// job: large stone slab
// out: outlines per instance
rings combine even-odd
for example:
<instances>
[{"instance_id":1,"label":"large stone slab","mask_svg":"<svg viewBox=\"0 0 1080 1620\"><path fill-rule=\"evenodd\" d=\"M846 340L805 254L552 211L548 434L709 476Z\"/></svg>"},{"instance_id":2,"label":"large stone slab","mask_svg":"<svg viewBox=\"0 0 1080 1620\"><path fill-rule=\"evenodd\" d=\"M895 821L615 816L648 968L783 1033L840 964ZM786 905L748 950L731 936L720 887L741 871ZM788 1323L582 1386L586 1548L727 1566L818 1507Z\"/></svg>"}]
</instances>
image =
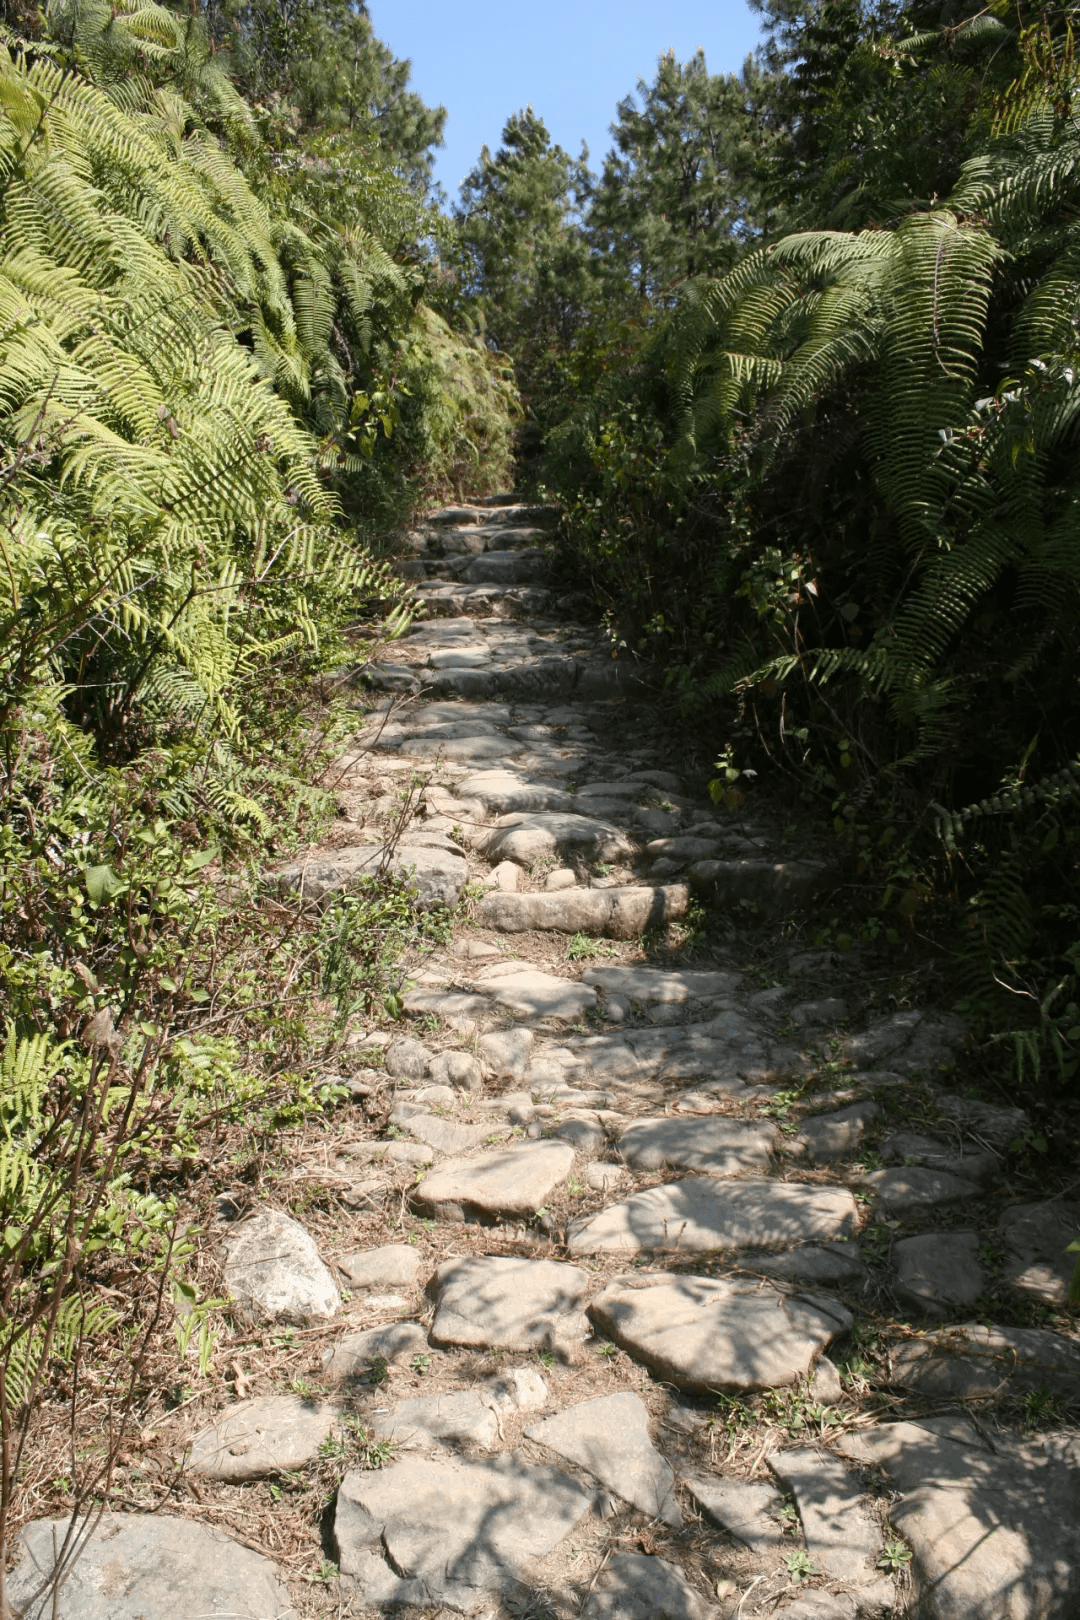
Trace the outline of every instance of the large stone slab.
<instances>
[{"instance_id":1,"label":"large stone slab","mask_svg":"<svg viewBox=\"0 0 1080 1620\"><path fill-rule=\"evenodd\" d=\"M456 1390L429 1396L418 1396L398 1402L390 1413L375 1415L368 1426L377 1437L391 1440L398 1449L426 1448L438 1442L447 1440L485 1450L494 1444L499 1428L496 1414L476 1390Z\"/></svg>"},{"instance_id":2,"label":"large stone slab","mask_svg":"<svg viewBox=\"0 0 1080 1620\"><path fill-rule=\"evenodd\" d=\"M638 1396L628 1391L586 1401L530 1427L526 1436L587 1470L604 1485L650 1517L658 1517L677 1529L683 1522L676 1496L673 1470L653 1445L649 1435L648 1410Z\"/></svg>"},{"instance_id":3,"label":"large stone slab","mask_svg":"<svg viewBox=\"0 0 1080 1620\"><path fill-rule=\"evenodd\" d=\"M543 779L534 779L524 773L502 769L479 772L466 778L457 785L457 793L461 798L479 800L489 813L558 811L574 813L575 797Z\"/></svg>"},{"instance_id":4,"label":"large stone slab","mask_svg":"<svg viewBox=\"0 0 1080 1620\"><path fill-rule=\"evenodd\" d=\"M993 1149L983 1148L969 1141L965 1143L948 1142L920 1133L902 1131L890 1134L881 1144L881 1155L886 1163L894 1162L922 1166L981 1183L992 1178L1001 1171L1001 1159Z\"/></svg>"},{"instance_id":5,"label":"large stone slab","mask_svg":"<svg viewBox=\"0 0 1080 1620\"><path fill-rule=\"evenodd\" d=\"M568 1245L571 1252L587 1254L608 1251L671 1250L691 1253L730 1249L776 1248L852 1236L859 1225L856 1201L847 1189L776 1182L765 1179L726 1183L707 1178L693 1178L643 1191L573 1226Z\"/></svg>"},{"instance_id":6,"label":"large stone slab","mask_svg":"<svg viewBox=\"0 0 1080 1620\"><path fill-rule=\"evenodd\" d=\"M554 893L488 894L476 909L478 926L511 934L535 930L588 934L623 939L635 938L650 928L658 928L685 916L689 903L689 891L684 884L664 887L633 887L602 889L569 889Z\"/></svg>"},{"instance_id":7,"label":"large stone slab","mask_svg":"<svg viewBox=\"0 0 1080 1620\"><path fill-rule=\"evenodd\" d=\"M979 1197L980 1189L975 1183L947 1172L915 1166L915 1167L872 1171L859 1176L858 1184L872 1194L876 1203L882 1210L900 1213L925 1208L930 1208Z\"/></svg>"},{"instance_id":8,"label":"large stone slab","mask_svg":"<svg viewBox=\"0 0 1080 1620\"><path fill-rule=\"evenodd\" d=\"M1005 1211L1000 1222L1008 1253L1003 1274L1009 1285L1021 1293L1051 1305L1061 1306L1067 1302L1071 1280L1078 1256L1067 1252L1068 1245L1080 1234L1080 1205L1065 1201L1037 1204L1017 1205Z\"/></svg>"},{"instance_id":9,"label":"large stone slab","mask_svg":"<svg viewBox=\"0 0 1080 1620\"><path fill-rule=\"evenodd\" d=\"M753 858L698 860L690 870L690 877L695 887L723 903L734 905L744 900L754 903L763 911L773 911L796 905L807 905L836 886L839 875L837 868L813 861L772 862Z\"/></svg>"},{"instance_id":10,"label":"large stone slab","mask_svg":"<svg viewBox=\"0 0 1080 1620\"><path fill-rule=\"evenodd\" d=\"M402 1121L402 1127L413 1137L440 1152L461 1154L483 1142L492 1132L492 1124L469 1125L439 1116L425 1113L416 1113Z\"/></svg>"},{"instance_id":11,"label":"large stone slab","mask_svg":"<svg viewBox=\"0 0 1080 1620\"><path fill-rule=\"evenodd\" d=\"M504 1377L486 1380L479 1387L410 1398L397 1402L389 1413L376 1413L368 1425L376 1437L390 1439L397 1449L429 1448L447 1441L480 1449L490 1448L502 1434L501 1414L542 1409L548 1398L548 1391L538 1367L510 1368Z\"/></svg>"},{"instance_id":12,"label":"large stone slab","mask_svg":"<svg viewBox=\"0 0 1080 1620\"><path fill-rule=\"evenodd\" d=\"M707 1518L756 1552L766 1554L774 1552L782 1546L783 1526L777 1515L783 1504L782 1494L766 1482L692 1474L681 1481L690 1492L696 1504Z\"/></svg>"},{"instance_id":13,"label":"large stone slab","mask_svg":"<svg viewBox=\"0 0 1080 1620\"><path fill-rule=\"evenodd\" d=\"M449 1159L428 1174L412 1193L413 1206L441 1220L462 1221L469 1217L532 1217L544 1204L556 1187L566 1180L573 1166L574 1149L566 1143L549 1140L508 1148L472 1158Z\"/></svg>"},{"instance_id":14,"label":"large stone slab","mask_svg":"<svg viewBox=\"0 0 1080 1620\"><path fill-rule=\"evenodd\" d=\"M832 1286L862 1282L867 1274L857 1242L841 1242L827 1245L809 1244L776 1254L762 1255L750 1253L733 1257L736 1263L774 1278L791 1281L813 1282Z\"/></svg>"},{"instance_id":15,"label":"large stone slab","mask_svg":"<svg viewBox=\"0 0 1080 1620\"><path fill-rule=\"evenodd\" d=\"M388 857L381 845L366 844L326 852L280 869L269 880L280 890L298 892L304 899L318 901L336 892L348 891L385 870L402 879L414 893L417 905L423 908L439 905L453 907L458 903L468 877L468 865L464 857L444 849L421 846L400 847ZM486 740L470 738L468 744Z\"/></svg>"},{"instance_id":16,"label":"large stone slab","mask_svg":"<svg viewBox=\"0 0 1080 1620\"><path fill-rule=\"evenodd\" d=\"M1071 1620L1080 1602L1080 1442L1075 1435L1052 1435L1023 1445L995 1438L995 1451L908 1423L894 1423L844 1436L836 1449L883 1472L902 1495L890 1505L890 1519L911 1548L916 1612L930 1620Z\"/></svg>"},{"instance_id":17,"label":"large stone slab","mask_svg":"<svg viewBox=\"0 0 1080 1620\"><path fill-rule=\"evenodd\" d=\"M658 1557L623 1552L612 1557L601 1569L581 1620L709 1620L716 1612L689 1584L675 1565Z\"/></svg>"},{"instance_id":18,"label":"large stone slab","mask_svg":"<svg viewBox=\"0 0 1080 1620\"><path fill-rule=\"evenodd\" d=\"M890 1382L936 1399L977 1399L1040 1388L1071 1396L1080 1388L1080 1343L1046 1329L1005 1328L977 1323L964 1323L894 1345L890 1355Z\"/></svg>"},{"instance_id":19,"label":"large stone slab","mask_svg":"<svg viewBox=\"0 0 1080 1620\"><path fill-rule=\"evenodd\" d=\"M294 1620L295 1613L272 1561L221 1533L191 1520L163 1515L124 1515L104 1513L59 1586L55 1606L51 1591L41 1592L55 1570L55 1550L62 1558L70 1520L40 1520L25 1526L20 1533L21 1557L7 1581L6 1595L18 1620L177 1620L178 1616L220 1616L235 1620Z\"/></svg>"},{"instance_id":20,"label":"large stone slab","mask_svg":"<svg viewBox=\"0 0 1080 1620\"><path fill-rule=\"evenodd\" d=\"M811 1162L825 1162L848 1155L856 1150L868 1127L881 1117L880 1106L872 1101L858 1103L834 1112L813 1116L802 1121L798 1134L786 1145L793 1155L804 1157Z\"/></svg>"},{"instance_id":21,"label":"large stone slab","mask_svg":"<svg viewBox=\"0 0 1080 1620\"><path fill-rule=\"evenodd\" d=\"M852 1316L837 1302L813 1296L795 1295L751 1282L658 1274L615 1279L591 1304L588 1315L613 1340L660 1377L690 1391L769 1388L792 1383L804 1376L825 1346L852 1326Z\"/></svg>"},{"instance_id":22,"label":"large stone slab","mask_svg":"<svg viewBox=\"0 0 1080 1620\"><path fill-rule=\"evenodd\" d=\"M431 1331L434 1343L503 1350L552 1350L570 1359L589 1327L581 1305L589 1285L588 1272L562 1262L512 1257L482 1256L444 1261L437 1269L430 1288L438 1304Z\"/></svg>"},{"instance_id":23,"label":"large stone slab","mask_svg":"<svg viewBox=\"0 0 1080 1620\"><path fill-rule=\"evenodd\" d=\"M702 1170L716 1176L730 1176L747 1169L767 1170L777 1139L777 1130L772 1125L722 1118L664 1118L636 1120L619 1138L619 1149L626 1163L637 1170L656 1170L665 1167Z\"/></svg>"},{"instance_id":24,"label":"large stone slab","mask_svg":"<svg viewBox=\"0 0 1080 1620\"><path fill-rule=\"evenodd\" d=\"M1030 1126L1030 1117L1025 1110L1018 1107L993 1103L948 1092L940 1092L936 1099L939 1111L973 1137L999 1150L1006 1149L1015 1138L1022 1138Z\"/></svg>"},{"instance_id":25,"label":"large stone slab","mask_svg":"<svg viewBox=\"0 0 1080 1620\"><path fill-rule=\"evenodd\" d=\"M420 1608L446 1607L469 1614L486 1605L486 1593L515 1591L534 1561L550 1553L591 1507L594 1495L561 1470L527 1464L509 1453L490 1461L476 1462L406 1458L381 1471L347 1473L339 1488L334 1515L334 1541L338 1566L366 1605L412 1604Z\"/></svg>"},{"instance_id":26,"label":"large stone slab","mask_svg":"<svg viewBox=\"0 0 1080 1620\"><path fill-rule=\"evenodd\" d=\"M527 867L539 860L557 855L567 856L576 854L590 860L620 860L632 855L632 847L625 835L613 824L578 814L565 812L518 812L502 815L478 847L490 861L509 859Z\"/></svg>"},{"instance_id":27,"label":"large stone slab","mask_svg":"<svg viewBox=\"0 0 1080 1620\"><path fill-rule=\"evenodd\" d=\"M974 1305L983 1293L985 1279L980 1260L981 1243L976 1232L950 1232L925 1234L900 1240L893 1245L892 1257L896 1270L896 1290L905 1300L929 1314L948 1315Z\"/></svg>"},{"instance_id":28,"label":"large stone slab","mask_svg":"<svg viewBox=\"0 0 1080 1620\"><path fill-rule=\"evenodd\" d=\"M362 1290L410 1287L416 1282L421 1263L420 1254L415 1246L407 1244L390 1244L367 1250L356 1251L337 1260L338 1267L349 1279L352 1290Z\"/></svg>"},{"instance_id":29,"label":"large stone slab","mask_svg":"<svg viewBox=\"0 0 1080 1620\"><path fill-rule=\"evenodd\" d=\"M226 1248L225 1281L238 1314L250 1322L278 1320L302 1324L329 1319L339 1311L341 1302L336 1282L321 1259L313 1239L301 1225L280 1212L271 1210L258 1213L224 1235Z\"/></svg>"},{"instance_id":30,"label":"large stone slab","mask_svg":"<svg viewBox=\"0 0 1080 1620\"><path fill-rule=\"evenodd\" d=\"M596 992L589 986L524 966L498 964L485 972L479 982L484 992L493 996L494 1000L511 1011L527 1017L547 1017L577 1022L596 1005Z\"/></svg>"},{"instance_id":31,"label":"large stone slab","mask_svg":"<svg viewBox=\"0 0 1080 1620\"><path fill-rule=\"evenodd\" d=\"M605 993L625 997L631 1001L646 1004L681 1004L694 1000L715 1000L732 996L742 981L740 975L726 972L699 970L667 971L637 964L633 965L590 968L582 974L583 981L603 989Z\"/></svg>"},{"instance_id":32,"label":"large stone slab","mask_svg":"<svg viewBox=\"0 0 1080 1620\"><path fill-rule=\"evenodd\" d=\"M967 1028L961 1019L953 1015L939 1015L916 1010L905 1010L874 1022L865 1032L847 1037L841 1049L861 1069L890 1068L906 1073L916 1068L930 1069L952 1059L966 1037Z\"/></svg>"},{"instance_id":33,"label":"large stone slab","mask_svg":"<svg viewBox=\"0 0 1080 1620\"><path fill-rule=\"evenodd\" d=\"M402 1322L345 1335L325 1352L323 1364L326 1377L332 1381L353 1377L367 1372L379 1362L404 1361L428 1349L428 1333L416 1322Z\"/></svg>"},{"instance_id":34,"label":"large stone slab","mask_svg":"<svg viewBox=\"0 0 1080 1620\"><path fill-rule=\"evenodd\" d=\"M808 1551L817 1567L835 1579L860 1586L876 1585L879 1577L876 1567L881 1547L880 1528L867 1511L860 1484L839 1459L805 1446L770 1454L769 1467L781 1484L795 1496Z\"/></svg>"},{"instance_id":35,"label":"large stone slab","mask_svg":"<svg viewBox=\"0 0 1080 1620\"><path fill-rule=\"evenodd\" d=\"M331 1431L337 1414L334 1408L324 1403L292 1396L271 1396L237 1403L220 1416L216 1423L195 1435L187 1460L188 1471L223 1481L236 1482L278 1472L302 1468L315 1458L322 1442Z\"/></svg>"}]
</instances>

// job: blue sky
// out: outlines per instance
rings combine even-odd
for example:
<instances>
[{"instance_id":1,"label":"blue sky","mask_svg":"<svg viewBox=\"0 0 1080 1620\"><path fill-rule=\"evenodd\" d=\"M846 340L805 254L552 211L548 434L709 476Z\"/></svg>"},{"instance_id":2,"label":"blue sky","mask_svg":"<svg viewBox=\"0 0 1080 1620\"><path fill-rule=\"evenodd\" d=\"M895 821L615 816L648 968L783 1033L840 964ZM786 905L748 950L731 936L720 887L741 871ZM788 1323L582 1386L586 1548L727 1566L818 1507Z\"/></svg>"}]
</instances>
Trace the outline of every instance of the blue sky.
<instances>
[{"instance_id":1,"label":"blue sky","mask_svg":"<svg viewBox=\"0 0 1080 1620\"><path fill-rule=\"evenodd\" d=\"M610 145L608 130L618 101L635 87L639 77L652 78L658 56L669 47L683 60L701 45L711 71L737 71L759 38L759 19L742 0L527 0L458 0L369 0L369 10L376 32L398 57L408 57L413 65L412 84L429 104L445 104L449 113L445 148L439 155L436 175L452 199L485 143L495 149L507 114L531 103L557 140L576 155L584 138L595 170Z\"/></svg>"}]
</instances>

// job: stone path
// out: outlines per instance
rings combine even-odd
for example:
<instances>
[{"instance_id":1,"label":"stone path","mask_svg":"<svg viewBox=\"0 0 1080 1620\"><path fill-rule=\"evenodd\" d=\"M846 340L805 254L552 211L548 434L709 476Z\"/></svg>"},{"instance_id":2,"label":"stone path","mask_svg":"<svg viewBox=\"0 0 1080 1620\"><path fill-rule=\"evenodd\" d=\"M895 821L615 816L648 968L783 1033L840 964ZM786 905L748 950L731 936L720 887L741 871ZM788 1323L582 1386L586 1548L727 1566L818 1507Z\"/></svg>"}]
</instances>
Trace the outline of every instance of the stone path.
<instances>
[{"instance_id":1,"label":"stone path","mask_svg":"<svg viewBox=\"0 0 1080 1620\"><path fill-rule=\"evenodd\" d=\"M1064 1421L1080 1391L1080 1342L1063 1314L1080 1207L1066 1198L1020 1203L1005 1180L1009 1145L1029 1127L1023 1111L956 1094L942 1072L965 1035L955 1018L905 1008L854 1030L831 955L794 942L776 983L764 986L739 963L739 918L784 913L828 890L828 861L788 855L768 827L716 807L664 755L663 717L646 708L595 630L577 624L546 582L545 511L499 502L433 514L406 566L429 613L374 671L368 718L341 766L342 819L334 841L271 878L315 903L387 863L413 880L420 904L459 906L452 942L430 956L405 999L408 1028L352 1036L349 1083L367 1119L326 1163L324 1183L393 1241L319 1246L300 1222L270 1207L221 1229L225 1281L245 1322L319 1333L324 1379L318 1390L240 1401L191 1440L188 1473L229 1482L286 1476L360 1428L367 1448L339 1482L324 1540L340 1575L322 1613L375 1616L390 1606L429 1613L632 1620L778 1616L799 1620L907 1613L933 1620L1062 1620L1080 1607L1080 1443ZM57 1616L292 1615L272 1559L181 1518L107 1517L60 1597ZM733 918L730 959L683 968L671 964L704 896ZM12 1590L17 1614L53 1613L31 1594L51 1566L52 1526L31 1525ZM387 832L416 773L424 778L420 810L387 853ZM1024 1431L1025 1400L1059 1416L1039 1434Z\"/></svg>"}]
</instances>

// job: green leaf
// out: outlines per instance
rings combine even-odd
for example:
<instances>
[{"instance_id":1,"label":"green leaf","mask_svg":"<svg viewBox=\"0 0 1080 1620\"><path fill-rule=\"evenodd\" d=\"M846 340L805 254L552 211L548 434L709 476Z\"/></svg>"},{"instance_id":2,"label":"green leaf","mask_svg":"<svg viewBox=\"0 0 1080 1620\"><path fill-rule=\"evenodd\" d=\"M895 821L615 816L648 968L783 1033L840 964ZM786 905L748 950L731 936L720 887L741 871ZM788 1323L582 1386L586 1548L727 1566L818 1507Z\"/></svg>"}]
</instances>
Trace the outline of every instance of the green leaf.
<instances>
[{"instance_id":1,"label":"green leaf","mask_svg":"<svg viewBox=\"0 0 1080 1620\"><path fill-rule=\"evenodd\" d=\"M128 885L114 873L109 865L104 864L86 868L84 875L84 879L88 896L92 904L98 907L127 890Z\"/></svg>"}]
</instances>

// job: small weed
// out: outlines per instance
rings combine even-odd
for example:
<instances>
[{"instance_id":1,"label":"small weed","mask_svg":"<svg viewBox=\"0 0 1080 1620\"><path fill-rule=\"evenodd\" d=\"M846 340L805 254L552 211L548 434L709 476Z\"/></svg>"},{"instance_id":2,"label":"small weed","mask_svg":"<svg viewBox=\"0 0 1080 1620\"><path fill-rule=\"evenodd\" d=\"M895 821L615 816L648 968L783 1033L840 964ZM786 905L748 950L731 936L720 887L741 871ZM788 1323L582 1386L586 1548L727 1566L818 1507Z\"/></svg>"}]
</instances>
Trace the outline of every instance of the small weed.
<instances>
[{"instance_id":1,"label":"small weed","mask_svg":"<svg viewBox=\"0 0 1080 1620\"><path fill-rule=\"evenodd\" d=\"M418 1354L412 1359L411 1366L413 1371L419 1375L423 1376L429 1371L431 1360L430 1355L424 1354Z\"/></svg>"},{"instance_id":2,"label":"small weed","mask_svg":"<svg viewBox=\"0 0 1080 1620\"><path fill-rule=\"evenodd\" d=\"M567 1192L570 1197L577 1197L582 1195L585 1190L584 1184L572 1175L567 1182Z\"/></svg>"},{"instance_id":3,"label":"small weed","mask_svg":"<svg viewBox=\"0 0 1080 1620\"><path fill-rule=\"evenodd\" d=\"M794 1580L805 1581L819 1572L811 1557L805 1550L799 1549L787 1555L785 1562L789 1574Z\"/></svg>"},{"instance_id":4,"label":"small weed","mask_svg":"<svg viewBox=\"0 0 1080 1620\"><path fill-rule=\"evenodd\" d=\"M614 867L611 863L601 861L594 864L593 870L596 875L603 876L608 876L614 871Z\"/></svg>"},{"instance_id":5,"label":"small weed","mask_svg":"<svg viewBox=\"0 0 1080 1620\"><path fill-rule=\"evenodd\" d=\"M1057 1396L1046 1387L1035 1387L1025 1395L1023 1403L1024 1422L1028 1427L1035 1428L1058 1421L1061 1416L1060 1406Z\"/></svg>"},{"instance_id":6,"label":"small weed","mask_svg":"<svg viewBox=\"0 0 1080 1620\"><path fill-rule=\"evenodd\" d=\"M375 1438L357 1418L350 1418L347 1423L360 1466L367 1470L380 1470L394 1459L396 1448L391 1440Z\"/></svg>"},{"instance_id":7,"label":"small weed","mask_svg":"<svg viewBox=\"0 0 1080 1620\"><path fill-rule=\"evenodd\" d=\"M536 1354L538 1362L546 1368L554 1367L556 1359L554 1354L550 1351L538 1350Z\"/></svg>"},{"instance_id":8,"label":"small weed","mask_svg":"<svg viewBox=\"0 0 1080 1620\"><path fill-rule=\"evenodd\" d=\"M609 1341L605 1341L600 1345L595 1347L595 1354L602 1357L613 1357L617 1352L617 1346Z\"/></svg>"},{"instance_id":9,"label":"small weed","mask_svg":"<svg viewBox=\"0 0 1080 1620\"><path fill-rule=\"evenodd\" d=\"M320 1457L327 1459L335 1459L344 1457L347 1453L348 1448L345 1439L331 1434L324 1437L318 1448Z\"/></svg>"},{"instance_id":10,"label":"small weed","mask_svg":"<svg viewBox=\"0 0 1080 1620\"><path fill-rule=\"evenodd\" d=\"M588 959L600 956L616 956L614 947L601 940L580 932L573 935L567 945L567 960L574 961Z\"/></svg>"},{"instance_id":11,"label":"small weed","mask_svg":"<svg viewBox=\"0 0 1080 1620\"><path fill-rule=\"evenodd\" d=\"M327 1584L338 1578L339 1570L337 1563L324 1558L314 1579L320 1583Z\"/></svg>"},{"instance_id":12,"label":"small weed","mask_svg":"<svg viewBox=\"0 0 1080 1620\"><path fill-rule=\"evenodd\" d=\"M312 1400L325 1393L323 1389L315 1385L308 1379L302 1376L297 1376L291 1382L289 1387L292 1392L304 1400Z\"/></svg>"},{"instance_id":13,"label":"small weed","mask_svg":"<svg viewBox=\"0 0 1080 1620\"><path fill-rule=\"evenodd\" d=\"M877 1567L885 1570L890 1574L895 1575L901 1572L912 1559L912 1550L899 1538L887 1540L884 1544L882 1554L878 1561Z\"/></svg>"}]
</instances>

